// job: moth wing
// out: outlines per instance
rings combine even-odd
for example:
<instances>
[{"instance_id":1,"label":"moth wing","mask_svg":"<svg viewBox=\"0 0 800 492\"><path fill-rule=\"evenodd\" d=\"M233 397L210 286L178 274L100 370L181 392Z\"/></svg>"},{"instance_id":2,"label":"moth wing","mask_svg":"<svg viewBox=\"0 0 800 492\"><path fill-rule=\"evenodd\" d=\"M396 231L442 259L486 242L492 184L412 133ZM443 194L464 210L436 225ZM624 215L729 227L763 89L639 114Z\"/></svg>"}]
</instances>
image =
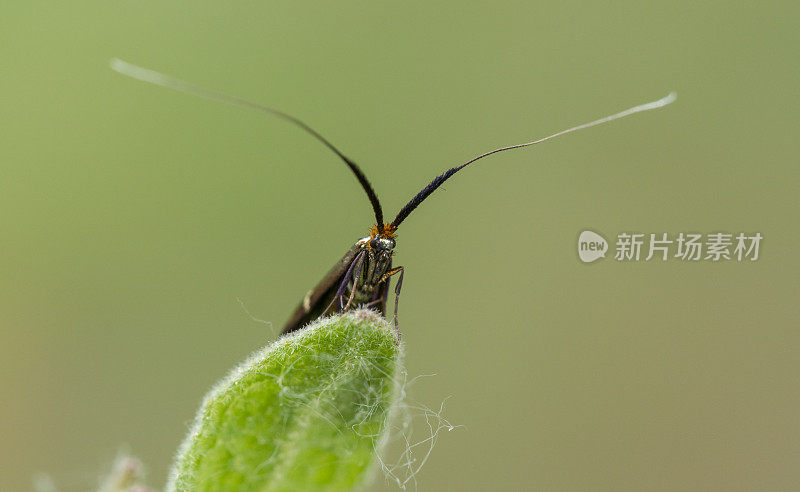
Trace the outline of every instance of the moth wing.
<instances>
[{"instance_id":1,"label":"moth wing","mask_svg":"<svg viewBox=\"0 0 800 492\"><path fill-rule=\"evenodd\" d=\"M362 247L360 243L356 243L331 269L318 284L301 302L283 328L281 334L286 334L301 328L321 315L330 303L351 264Z\"/></svg>"}]
</instances>

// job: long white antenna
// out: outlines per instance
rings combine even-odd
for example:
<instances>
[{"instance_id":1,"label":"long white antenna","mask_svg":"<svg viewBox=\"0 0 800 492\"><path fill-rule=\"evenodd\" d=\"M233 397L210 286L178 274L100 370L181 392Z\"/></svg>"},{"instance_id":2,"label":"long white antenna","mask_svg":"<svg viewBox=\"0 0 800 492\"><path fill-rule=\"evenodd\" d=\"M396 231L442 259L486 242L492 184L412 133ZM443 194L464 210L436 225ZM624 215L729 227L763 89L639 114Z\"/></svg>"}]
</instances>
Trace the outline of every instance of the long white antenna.
<instances>
[{"instance_id":1,"label":"long white antenna","mask_svg":"<svg viewBox=\"0 0 800 492\"><path fill-rule=\"evenodd\" d=\"M477 156L459 166L451 168L435 178L406 204L400 211L391 224L395 228L423 201L448 179L457 172L476 161L499 152L531 146L573 132L602 124L637 113L662 107L671 103L677 99L677 92L670 92L667 96L655 101L639 105L605 117L586 123L566 129L533 141L504 147L495 149Z\"/></svg>"}]
</instances>

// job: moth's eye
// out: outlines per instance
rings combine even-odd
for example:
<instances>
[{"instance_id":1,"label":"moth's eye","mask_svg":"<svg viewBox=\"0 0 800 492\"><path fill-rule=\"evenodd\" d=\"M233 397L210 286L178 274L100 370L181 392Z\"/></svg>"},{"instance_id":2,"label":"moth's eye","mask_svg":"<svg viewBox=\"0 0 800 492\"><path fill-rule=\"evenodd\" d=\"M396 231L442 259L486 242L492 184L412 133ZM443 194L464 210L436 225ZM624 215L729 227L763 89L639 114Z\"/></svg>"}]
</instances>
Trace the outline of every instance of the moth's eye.
<instances>
[{"instance_id":1,"label":"moth's eye","mask_svg":"<svg viewBox=\"0 0 800 492\"><path fill-rule=\"evenodd\" d=\"M371 240L371 244L372 248L380 250L391 250L395 247L396 243L395 243L394 239L381 237L377 236Z\"/></svg>"}]
</instances>

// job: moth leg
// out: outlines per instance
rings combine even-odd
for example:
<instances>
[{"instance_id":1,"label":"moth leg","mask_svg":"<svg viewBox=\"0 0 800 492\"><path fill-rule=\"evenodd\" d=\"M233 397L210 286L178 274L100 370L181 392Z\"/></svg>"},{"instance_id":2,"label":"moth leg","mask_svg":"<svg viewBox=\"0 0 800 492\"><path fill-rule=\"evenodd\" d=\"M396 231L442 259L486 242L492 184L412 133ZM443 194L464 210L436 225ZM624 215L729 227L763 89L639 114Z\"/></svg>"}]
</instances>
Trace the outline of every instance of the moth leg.
<instances>
[{"instance_id":1,"label":"moth leg","mask_svg":"<svg viewBox=\"0 0 800 492\"><path fill-rule=\"evenodd\" d=\"M387 281L390 277L394 275L403 270L403 266L398 266L384 273L379 282Z\"/></svg>"},{"instance_id":2,"label":"moth leg","mask_svg":"<svg viewBox=\"0 0 800 492\"><path fill-rule=\"evenodd\" d=\"M350 297L347 301L347 306L342 307L342 311L347 311L347 310L353 302L353 299L356 295L356 288L358 285L358 279L364 269L364 258L363 256L358 259L358 265L356 265L356 270L353 274L353 287L350 291ZM340 307L341 306L341 302L345 299L341 298L339 302Z\"/></svg>"},{"instance_id":3,"label":"moth leg","mask_svg":"<svg viewBox=\"0 0 800 492\"><path fill-rule=\"evenodd\" d=\"M365 251L361 251L350 265L343 278L333 298L330 303L323 312L321 316L325 316L338 299L340 299L340 305L342 309L343 307L341 302L344 290L349 281L352 276L354 268L357 264L360 266L363 262L365 254Z\"/></svg>"},{"instance_id":4,"label":"moth leg","mask_svg":"<svg viewBox=\"0 0 800 492\"><path fill-rule=\"evenodd\" d=\"M363 305L365 307L371 307L381 302L383 300L379 298L369 302Z\"/></svg>"},{"instance_id":5,"label":"moth leg","mask_svg":"<svg viewBox=\"0 0 800 492\"><path fill-rule=\"evenodd\" d=\"M398 273L400 274L397 283L395 287L395 301L394 322L395 328L398 334L398 340L400 336L398 318L399 296L401 291L404 271L404 266L399 266L392 269L387 272L382 276L381 281L388 281L390 277Z\"/></svg>"}]
</instances>

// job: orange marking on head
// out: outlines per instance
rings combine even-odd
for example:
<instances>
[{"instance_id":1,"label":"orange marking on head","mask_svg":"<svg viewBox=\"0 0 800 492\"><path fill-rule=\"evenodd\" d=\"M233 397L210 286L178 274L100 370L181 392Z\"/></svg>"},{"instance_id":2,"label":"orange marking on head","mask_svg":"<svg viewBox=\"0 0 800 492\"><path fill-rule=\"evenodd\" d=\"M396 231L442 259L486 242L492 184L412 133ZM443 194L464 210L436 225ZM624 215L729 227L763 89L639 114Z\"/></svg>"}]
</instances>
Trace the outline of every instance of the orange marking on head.
<instances>
[{"instance_id":1,"label":"orange marking on head","mask_svg":"<svg viewBox=\"0 0 800 492\"><path fill-rule=\"evenodd\" d=\"M380 235L385 238L395 238L396 227L391 224L392 223L388 223L384 225L383 233ZM377 225L373 225L370 229L370 237L374 238L374 237L379 235L379 233Z\"/></svg>"}]
</instances>

